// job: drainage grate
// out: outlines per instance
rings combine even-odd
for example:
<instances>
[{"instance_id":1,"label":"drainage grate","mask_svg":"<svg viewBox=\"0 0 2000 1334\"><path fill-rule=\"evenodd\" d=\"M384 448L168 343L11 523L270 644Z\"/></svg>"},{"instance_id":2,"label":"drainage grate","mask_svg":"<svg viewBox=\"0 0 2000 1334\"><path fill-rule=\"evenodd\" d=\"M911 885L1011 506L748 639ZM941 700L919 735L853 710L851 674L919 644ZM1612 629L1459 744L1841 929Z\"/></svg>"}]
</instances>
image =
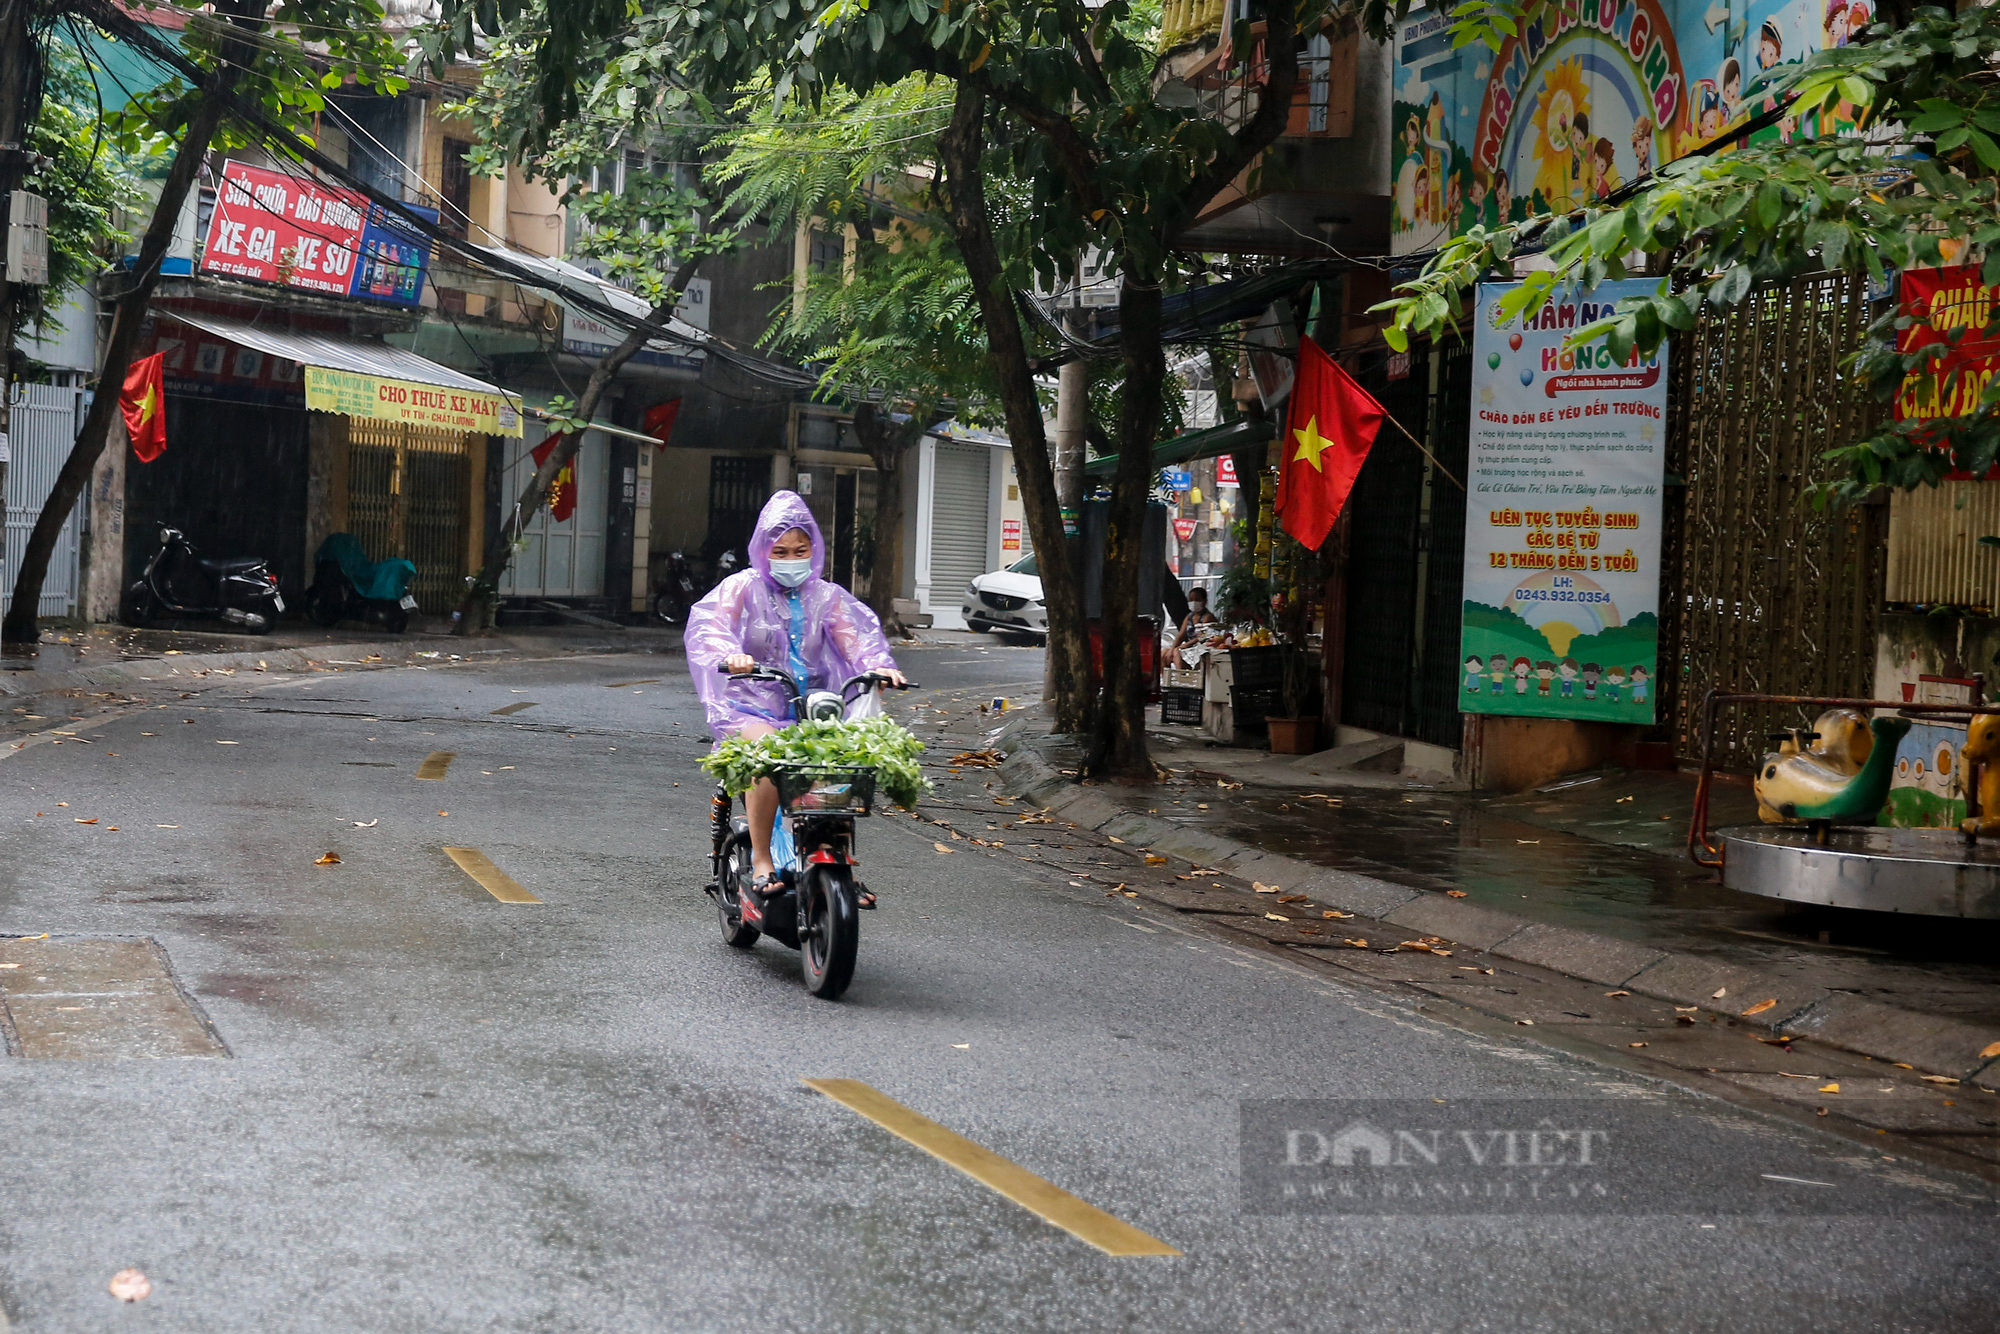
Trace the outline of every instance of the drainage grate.
<instances>
[{"instance_id":1,"label":"drainage grate","mask_svg":"<svg viewBox=\"0 0 2000 1334\"><path fill-rule=\"evenodd\" d=\"M175 982L162 949L151 939L45 938L0 940L0 1034L10 1055L49 1059L110 1059L188 1057L226 1057L229 1053L206 1018Z\"/></svg>"}]
</instances>

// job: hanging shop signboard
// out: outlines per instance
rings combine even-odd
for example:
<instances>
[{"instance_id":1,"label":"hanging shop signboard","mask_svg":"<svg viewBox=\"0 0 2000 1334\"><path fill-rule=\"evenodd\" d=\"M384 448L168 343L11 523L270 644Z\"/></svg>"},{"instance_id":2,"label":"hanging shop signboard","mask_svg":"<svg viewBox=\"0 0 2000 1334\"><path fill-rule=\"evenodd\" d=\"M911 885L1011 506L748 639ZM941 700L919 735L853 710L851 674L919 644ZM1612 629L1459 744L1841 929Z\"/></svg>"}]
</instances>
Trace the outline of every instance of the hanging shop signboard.
<instances>
[{"instance_id":1,"label":"hanging shop signboard","mask_svg":"<svg viewBox=\"0 0 2000 1334\"><path fill-rule=\"evenodd\" d=\"M1602 337L1573 350L1565 345L1572 333L1610 312L1618 298L1656 290L1653 280L1627 280L1548 304L1526 319L1503 319L1498 302L1516 284L1480 284L1476 311L1459 704L1464 712L1650 723L1654 720L1667 354L1614 361Z\"/></svg>"},{"instance_id":2,"label":"hanging shop signboard","mask_svg":"<svg viewBox=\"0 0 2000 1334\"><path fill-rule=\"evenodd\" d=\"M429 256L428 241L412 233L361 194L308 179L228 161L207 231L200 272L226 275L300 290L406 306L417 305ZM412 208L417 214L435 219L435 210Z\"/></svg>"},{"instance_id":3,"label":"hanging shop signboard","mask_svg":"<svg viewBox=\"0 0 2000 1334\"><path fill-rule=\"evenodd\" d=\"M1898 281L1898 301L1909 323L1897 333L1898 350L1907 353L1938 345L1947 349L1906 376L1894 400L1894 415L1898 421L1920 421L1971 414L2000 367L2000 326L1993 318L2000 287L1981 282L1981 265L1902 271Z\"/></svg>"},{"instance_id":4,"label":"hanging shop signboard","mask_svg":"<svg viewBox=\"0 0 2000 1334\"><path fill-rule=\"evenodd\" d=\"M307 408L371 419L402 422L443 429L520 437L524 433L519 405L501 396L308 365L305 370Z\"/></svg>"}]
</instances>

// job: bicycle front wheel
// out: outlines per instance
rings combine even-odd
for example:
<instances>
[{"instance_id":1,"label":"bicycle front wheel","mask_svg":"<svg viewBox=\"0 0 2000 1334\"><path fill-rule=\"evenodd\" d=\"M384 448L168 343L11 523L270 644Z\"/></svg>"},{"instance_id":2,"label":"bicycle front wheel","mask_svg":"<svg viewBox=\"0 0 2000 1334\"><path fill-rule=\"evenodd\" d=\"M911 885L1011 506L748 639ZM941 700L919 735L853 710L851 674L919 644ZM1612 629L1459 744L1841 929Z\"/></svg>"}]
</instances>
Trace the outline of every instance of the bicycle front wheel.
<instances>
[{"instance_id":1,"label":"bicycle front wheel","mask_svg":"<svg viewBox=\"0 0 2000 1334\"><path fill-rule=\"evenodd\" d=\"M858 946L858 909L850 871L843 867L814 867L805 879L801 892L802 937L800 942L804 979L808 992L821 999L838 1000L852 980Z\"/></svg>"}]
</instances>

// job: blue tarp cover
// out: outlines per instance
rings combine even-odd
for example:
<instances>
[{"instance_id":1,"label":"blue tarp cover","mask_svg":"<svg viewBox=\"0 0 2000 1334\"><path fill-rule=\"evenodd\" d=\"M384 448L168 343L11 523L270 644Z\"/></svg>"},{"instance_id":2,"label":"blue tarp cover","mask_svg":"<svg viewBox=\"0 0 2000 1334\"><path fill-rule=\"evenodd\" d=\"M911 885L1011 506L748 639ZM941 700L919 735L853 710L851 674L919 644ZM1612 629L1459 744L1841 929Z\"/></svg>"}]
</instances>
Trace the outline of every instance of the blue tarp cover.
<instances>
[{"instance_id":1,"label":"blue tarp cover","mask_svg":"<svg viewBox=\"0 0 2000 1334\"><path fill-rule=\"evenodd\" d=\"M415 565L407 559L393 558L371 563L358 539L348 532L329 534L318 551L315 562L334 561L361 595L369 599L400 600L417 571Z\"/></svg>"}]
</instances>

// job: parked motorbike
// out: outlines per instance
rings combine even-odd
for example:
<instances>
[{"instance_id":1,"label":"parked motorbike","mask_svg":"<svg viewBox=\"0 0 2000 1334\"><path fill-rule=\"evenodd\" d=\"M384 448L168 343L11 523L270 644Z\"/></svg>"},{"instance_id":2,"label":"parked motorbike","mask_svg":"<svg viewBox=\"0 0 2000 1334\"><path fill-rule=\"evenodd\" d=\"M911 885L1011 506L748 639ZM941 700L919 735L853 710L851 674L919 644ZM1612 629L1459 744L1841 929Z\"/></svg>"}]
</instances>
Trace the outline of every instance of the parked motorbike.
<instances>
[{"instance_id":1,"label":"parked motorbike","mask_svg":"<svg viewBox=\"0 0 2000 1334\"><path fill-rule=\"evenodd\" d=\"M410 614L418 608L418 601L407 589L416 572L416 565L404 558L389 558L379 562L369 560L358 539L347 533L334 533L325 540L315 556L315 581L305 594L305 611L320 625L330 627L344 619L382 622L391 633L402 634L407 627Z\"/></svg>"},{"instance_id":2,"label":"parked motorbike","mask_svg":"<svg viewBox=\"0 0 2000 1334\"><path fill-rule=\"evenodd\" d=\"M276 576L269 572L267 559L259 557L216 559L201 557L182 531L164 525L160 530L160 548L149 560L141 577L129 587L121 603L121 622L139 628L160 617L215 617L251 633L268 633L285 607Z\"/></svg>"},{"instance_id":3,"label":"parked motorbike","mask_svg":"<svg viewBox=\"0 0 2000 1334\"><path fill-rule=\"evenodd\" d=\"M711 807L712 877L704 889L716 902L723 939L734 948L749 949L763 933L801 952L806 990L824 1000L838 999L852 979L858 945L858 910L873 900L854 875L855 819L871 814L877 771L870 766L786 765L771 775L779 794L779 811L772 833L772 855L784 883L781 891L765 895L760 925L746 920L742 905L754 878L748 818L733 813L733 799L718 785ZM894 684L885 674L870 672L850 679L839 691L816 691L803 697L792 675L760 664L748 673L732 674L738 679L778 682L787 692L793 718L840 720L851 700L875 686Z\"/></svg>"},{"instance_id":4,"label":"parked motorbike","mask_svg":"<svg viewBox=\"0 0 2000 1334\"><path fill-rule=\"evenodd\" d=\"M717 560L713 579L705 581L697 577L691 564L682 551L676 550L667 557L665 567L653 590L652 613L657 622L672 625L685 624L689 610L719 582L735 572L741 562L734 551L724 551Z\"/></svg>"}]
</instances>

